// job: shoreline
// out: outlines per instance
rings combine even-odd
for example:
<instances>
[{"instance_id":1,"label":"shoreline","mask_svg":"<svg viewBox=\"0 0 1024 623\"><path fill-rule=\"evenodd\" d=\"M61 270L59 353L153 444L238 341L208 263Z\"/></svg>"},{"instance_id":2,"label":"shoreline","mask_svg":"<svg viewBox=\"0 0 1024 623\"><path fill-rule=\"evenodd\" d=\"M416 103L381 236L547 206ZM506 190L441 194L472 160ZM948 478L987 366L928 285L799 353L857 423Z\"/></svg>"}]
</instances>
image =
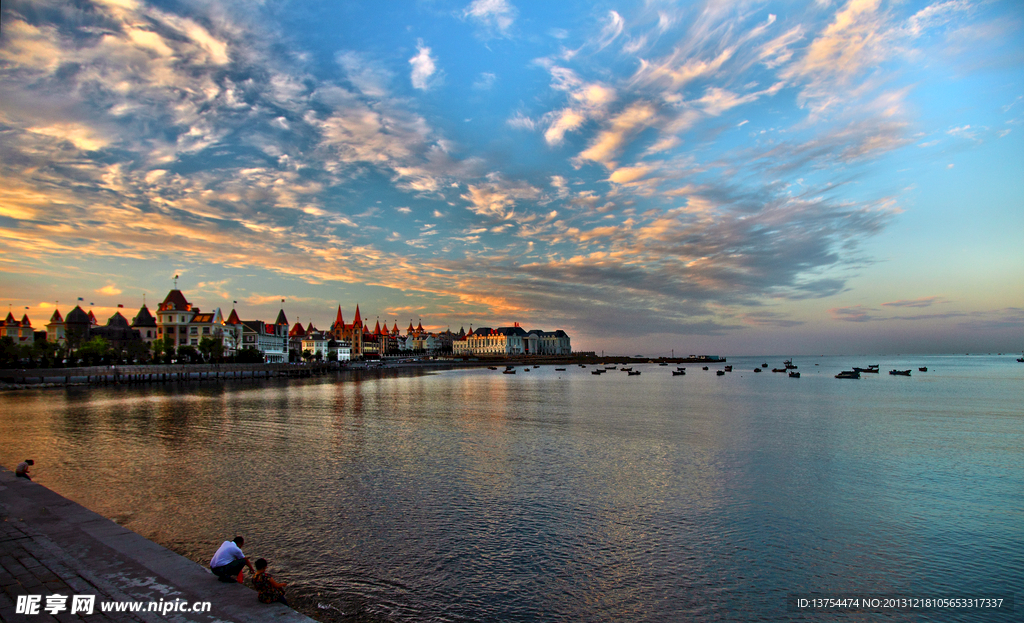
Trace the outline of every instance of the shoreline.
<instances>
[{"instance_id":1,"label":"shoreline","mask_svg":"<svg viewBox=\"0 0 1024 623\"><path fill-rule=\"evenodd\" d=\"M141 603L145 609L150 604L182 601L192 604L206 602L211 605L207 612L173 611L173 619L183 623L250 622L311 623L315 620L285 605L259 603L252 588L218 582L207 568L104 517L36 482L15 477L12 471L0 467L0 595L0 620L20 620L24 615L15 614L16 597L20 595L45 595L94 595L96 603L92 621L141 621L153 623L169 620L161 611L101 612L101 603ZM70 620L66 610L59 620Z\"/></svg>"}]
</instances>

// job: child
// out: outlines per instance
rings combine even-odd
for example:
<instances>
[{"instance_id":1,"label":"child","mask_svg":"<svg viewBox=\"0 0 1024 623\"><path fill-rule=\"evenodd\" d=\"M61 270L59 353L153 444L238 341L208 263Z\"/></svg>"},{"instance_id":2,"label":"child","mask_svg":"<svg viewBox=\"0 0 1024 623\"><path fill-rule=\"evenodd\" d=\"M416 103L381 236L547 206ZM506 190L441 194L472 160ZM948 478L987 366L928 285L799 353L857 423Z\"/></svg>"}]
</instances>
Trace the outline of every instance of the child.
<instances>
[{"instance_id":1,"label":"child","mask_svg":"<svg viewBox=\"0 0 1024 623\"><path fill-rule=\"evenodd\" d=\"M258 598L260 602L265 603L279 602L287 606L288 604L284 596L284 588L288 585L275 581L266 571L268 564L265 559L261 558L255 562L256 573L253 578L253 585L258 592Z\"/></svg>"},{"instance_id":2,"label":"child","mask_svg":"<svg viewBox=\"0 0 1024 623\"><path fill-rule=\"evenodd\" d=\"M17 465L15 473L16 477L26 478L24 479L32 480L32 479L29 473L29 468L34 465L34 461L31 459L27 459Z\"/></svg>"}]
</instances>

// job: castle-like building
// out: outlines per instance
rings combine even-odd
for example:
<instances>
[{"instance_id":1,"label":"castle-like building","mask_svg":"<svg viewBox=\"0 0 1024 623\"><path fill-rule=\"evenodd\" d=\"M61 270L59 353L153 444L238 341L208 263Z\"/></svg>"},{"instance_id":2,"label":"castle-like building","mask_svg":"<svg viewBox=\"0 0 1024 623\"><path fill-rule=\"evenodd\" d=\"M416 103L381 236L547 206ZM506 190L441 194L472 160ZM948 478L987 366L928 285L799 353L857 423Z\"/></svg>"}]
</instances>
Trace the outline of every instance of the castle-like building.
<instances>
[{"instance_id":1,"label":"castle-like building","mask_svg":"<svg viewBox=\"0 0 1024 623\"><path fill-rule=\"evenodd\" d=\"M436 333L425 331L421 320L415 328L411 320L404 336L395 322L390 330L378 320L371 330L364 321L357 303L352 323L345 323L340 304L335 319L327 331L320 331L310 321L306 327L297 322L291 327L282 307L273 323L256 320L242 320L234 308L226 318L219 307L205 313L187 299L175 286L158 306L154 315L144 303L130 323L119 310L101 327L92 311L87 312L78 305L64 317L55 309L46 328L45 339L49 342L76 348L93 337L101 336L119 351L132 342L143 342L151 346L157 339L177 347L187 346L198 347L205 338L220 343L224 356L231 356L248 347L260 352L268 363L288 362L293 353L308 353L319 360L344 361L355 359L402 356L416 352L449 352L457 356L571 355L570 337L563 331L523 330L517 322L513 327L483 328L455 333L449 330ZM18 344L32 344L37 336L26 313L19 322L11 312L0 325L0 336L10 337Z\"/></svg>"}]
</instances>

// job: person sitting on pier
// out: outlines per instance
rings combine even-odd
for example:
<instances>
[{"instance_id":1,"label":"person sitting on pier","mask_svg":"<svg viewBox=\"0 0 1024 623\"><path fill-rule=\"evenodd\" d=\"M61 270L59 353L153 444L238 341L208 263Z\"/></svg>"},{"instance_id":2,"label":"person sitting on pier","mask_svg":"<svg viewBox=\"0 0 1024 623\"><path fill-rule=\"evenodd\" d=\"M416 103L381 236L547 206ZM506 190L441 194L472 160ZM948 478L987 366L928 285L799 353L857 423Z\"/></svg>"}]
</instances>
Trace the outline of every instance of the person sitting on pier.
<instances>
[{"instance_id":1,"label":"person sitting on pier","mask_svg":"<svg viewBox=\"0 0 1024 623\"><path fill-rule=\"evenodd\" d=\"M29 473L29 468L34 465L34 461L31 459L27 459L16 466L15 473L16 477L26 478L24 479L32 480L32 479Z\"/></svg>"},{"instance_id":2,"label":"person sitting on pier","mask_svg":"<svg viewBox=\"0 0 1024 623\"><path fill-rule=\"evenodd\" d=\"M236 576L241 574L243 567L248 566L251 573L256 574L252 564L240 549L244 544L244 537L236 536L233 540L222 543L211 560L210 565L211 571L223 582L237 582Z\"/></svg>"},{"instance_id":3,"label":"person sitting on pier","mask_svg":"<svg viewBox=\"0 0 1024 623\"><path fill-rule=\"evenodd\" d=\"M258 600L263 603L270 603L279 602L287 606L288 604L284 595L284 589L288 584L276 582L270 574L266 573L266 569L268 565L266 559L260 558L255 563L256 573L253 578L253 585L258 592Z\"/></svg>"}]
</instances>

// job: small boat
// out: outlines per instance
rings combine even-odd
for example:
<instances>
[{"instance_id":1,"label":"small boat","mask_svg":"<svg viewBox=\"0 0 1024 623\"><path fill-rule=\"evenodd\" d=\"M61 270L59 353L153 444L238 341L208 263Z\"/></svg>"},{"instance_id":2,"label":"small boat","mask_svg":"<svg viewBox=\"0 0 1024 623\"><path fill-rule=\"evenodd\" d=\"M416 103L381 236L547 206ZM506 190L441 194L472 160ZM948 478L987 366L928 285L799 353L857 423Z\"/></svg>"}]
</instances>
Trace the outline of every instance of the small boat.
<instances>
[{"instance_id":1,"label":"small boat","mask_svg":"<svg viewBox=\"0 0 1024 623\"><path fill-rule=\"evenodd\" d=\"M756 368L752 370L754 371L752 372L756 373L760 373L762 371L761 368Z\"/></svg>"},{"instance_id":2,"label":"small boat","mask_svg":"<svg viewBox=\"0 0 1024 623\"><path fill-rule=\"evenodd\" d=\"M784 366L787 370L790 369L796 369L799 367L795 365L794 366L792 361L791 359L789 360L785 360L784 362Z\"/></svg>"},{"instance_id":3,"label":"small boat","mask_svg":"<svg viewBox=\"0 0 1024 623\"><path fill-rule=\"evenodd\" d=\"M638 370L636 371L628 371L627 374L629 376L633 376L642 374L640 373L642 372Z\"/></svg>"},{"instance_id":4,"label":"small boat","mask_svg":"<svg viewBox=\"0 0 1024 623\"><path fill-rule=\"evenodd\" d=\"M634 369L631 367L624 367L620 369L622 370L620 371L630 372Z\"/></svg>"},{"instance_id":5,"label":"small boat","mask_svg":"<svg viewBox=\"0 0 1024 623\"><path fill-rule=\"evenodd\" d=\"M723 376L725 375L725 371L723 370L719 370L715 372L717 376Z\"/></svg>"},{"instance_id":6,"label":"small boat","mask_svg":"<svg viewBox=\"0 0 1024 623\"><path fill-rule=\"evenodd\" d=\"M732 372L733 370L733 366L731 365L727 365L724 369L725 372Z\"/></svg>"},{"instance_id":7,"label":"small boat","mask_svg":"<svg viewBox=\"0 0 1024 623\"><path fill-rule=\"evenodd\" d=\"M928 370L928 368L926 367L919 367L919 371L922 372L927 372Z\"/></svg>"},{"instance_id":8,"label":"small boat","mask_svg":"<svg viewBox=\"0 0 1024 623\"><path fill-rule=\"evenodd\" d=\"M800 372L791 372L793 371L789 372L789 378L800 378Z\"/></svg>"},{"instance_id":9,"label":"small boat","mask_svg":"<svg viewBox=\"0 0 1024 623\"><path fill-rule=\"evenodd\" d=\"M687 369L685 367L681 367L677 366L677 370L684 371Z\"/></svg>"},{"instance_id":10,"label":"small boat","mask_svg":"<svg viewBox=\"0 0 1024 623\"><path fill-rule=\"evenodd\" d=\"M523 370L525 372L527 372L531 370L531 368L529 367L524 367Z\"/></svg>"},{"instance_id":11,"label":"small boat","mask_svg":"<svg viewBox=\"0 0 1024 623\"><path fill-rule=\"evenodd\" d=\"M607 370L616 370L617 368L617 366L613 365L606 365L605 368Z\"/></svg>"},{"instance_id":12,"label":"small boat","mask_svg":"<svg viewBox=\"0 0 1024 623\"><path fill-rule=\"evenodd\" d=\"M503 371L503 374L516 374L516 370L514 369L507 369Z\"/></svg>"},{"instance_id":13,"label":"small boat","mask_svg":"<svg viewBox=\"0 0 1024 623\"><path fill-rule=\"evenodd\" d=\"M675 376L680 376L685 375L685 371L683 370L674 370L676 371L672 371L672 375Z\"/></svg>"},{"instance_id":14,"label":"small boat","mask_svg":"<svg viewBox=\"0 0 1024 623\"><path fill-rule=\"evenodd\" d=\"M784 369L774 368L772 370L773 373L784 373L788 370Z\"/></svg>"},{"instance_id":15,"label":"small boat","mask_svg":"<svg viewBox=\"0 0 1024 623\"><path fill-rule=\"evenodd\" d=\"M498 370L498 368L494 366L488 366L489 371L490 370L494 370L494 371Z\"/></svg>"},{"instance_id":16,"label":"small boat","mask_svg":"<svg viewBox=\"0 0 1024 623\"><path fill-rule=\"evenodd\" d=\"M860 373L853 370L848 371L843 371L836 375L835 374L835 378L840 379L860 379Z\"/></svg>"},{"instance_id":17,"label":"small boat","mask_svg":"<svg viewBox=\"0 0 1024 623\"><path fill-rule=\"evenodd\" d=\"M862 373L872 373L877 374L879 373L879 369L878 365L871 365L867 368L854 367L853 370Z\"/></svg>"},{"instance_id":18,"label":"small boat","mask_svg":"<svg viewBox=\"0 0 1024 623\"><path fill-rule=\"evenodd\" d=\"M515 366L513 365L506 365L505 369L507 370L511 370L515 369Z\"/></svg>"},{"instance_id":19,"label":"small boat","mask_svg":"<svg viewBox=\"0 0 1024 623\"><path fill-rule=\"evenodd\" d=\"M533 368L535 369L541 367L538 365L534 365Z\"/></svg>"},{"instance_id":20,"label":"small boat","mask_svg":"<svg viewBox=\"0 0 1024 623\"><path fill-rule=\"evenodd\" d=\"M555 371L566 371L566 368L555 368Z\"/></svg>"},{"instance_id":21,"label":"small boat","mask_svg":"<svg viewBox=\"0 0 1024 623\"><path fill-rule=\"evenodd\" d=\"M583 364L579 364L579 367L584 368L588 367L587 366Z\"/></svg>"},{"instance_id":22,"label":"small boat","mask_svg":"<svg viewBox=\"0 0 1024 623\"><path fill-rule=\"evenodd\" d=\"M892 375L911 376L911 370L890 370L888 374Z\"/></svg>"},{"instance_id":23,"label":"small boat","mask_svg":"<svg viewBox=\"0 0 1024 623\"><path fill-rule=\"evenodd\" d=\"M710 369L709 368L708 366L704 366L702 369L706 371Z\"/></svg>"},{"instance_id":24,"label":"small boat","mask_svg":"<svg viewBox=\"0 0 1024 623\"><path fill-rule=\"evenodd\" d=\"M762 368L768 368L768 364L766 362L761 365Z\"/></svg>"},{"instance_id":25,"label":"small boat","mask_svg":"<svg viewBox=\"0 0 1024 623\"><path fill-rule=\"evenodd\" d=\"M591 371L591 374L596 375L600 375L604 373L604 370L598 369L596 369Z\"/></svg>"}]
</instances>

